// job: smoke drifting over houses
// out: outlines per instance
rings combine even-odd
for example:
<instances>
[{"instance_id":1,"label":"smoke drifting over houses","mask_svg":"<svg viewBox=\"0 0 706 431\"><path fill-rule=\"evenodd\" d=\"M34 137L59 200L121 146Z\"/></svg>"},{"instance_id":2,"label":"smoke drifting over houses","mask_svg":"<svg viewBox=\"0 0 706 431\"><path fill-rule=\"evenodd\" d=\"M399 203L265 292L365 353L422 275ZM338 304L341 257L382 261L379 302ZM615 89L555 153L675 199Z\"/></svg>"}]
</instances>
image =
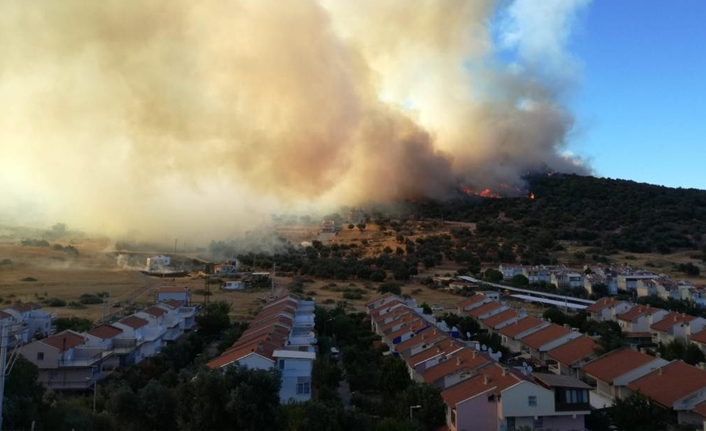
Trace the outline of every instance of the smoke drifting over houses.
<instances>
[{"instance_id":1,"label":"smoke drifting over houses","mask_svg":"<svg viewBox=\"0 0 706 431\"><path fill-rule=\"evenodd\" d=\"M0 187L0 218L30 223L61 220L83 228L119 234L137 230L143 234L162 234L176 229L207 234L228 232L240 225L252 225L274 211L415 198L442 198L451 190L466 187L476 190L515 190L526 173L542 169L585 173L585 165L565 153L565 143L575 121L565 107L567 91L576 83L579 67L565 48L576 16L587 0L497 2L489 0L356 0L255 0L142 2L65 0L60 2L8 0L0 3ZM497 61L499 52L513 58L510 63Z\"/></svg>"}]
</instances>

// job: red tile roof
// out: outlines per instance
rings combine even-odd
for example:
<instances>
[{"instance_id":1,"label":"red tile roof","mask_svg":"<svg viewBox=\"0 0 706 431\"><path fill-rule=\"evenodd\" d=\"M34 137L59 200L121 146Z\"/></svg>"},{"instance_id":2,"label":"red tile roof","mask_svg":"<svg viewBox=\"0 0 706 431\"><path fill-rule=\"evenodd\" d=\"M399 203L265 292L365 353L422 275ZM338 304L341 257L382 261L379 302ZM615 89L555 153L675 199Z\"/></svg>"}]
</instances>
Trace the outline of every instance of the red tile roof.
<instances>
[{"instance_id":1,"label":"red tile roof","mask_svg":"<svg viewBox=\"0 0 706 431\"><path fill-rule=\"evenodd\" d=\"M691 341L693 342L697 342L702 344L706 344L706 329L703 330L691 336Z\"/></svg>"},{"instance_id":2,"label":"red tile roof","mask_svg":"<svg viewBox=\"0 0 706 431\"><path fill-rule=\"evenodd\" d=\"M614 379L623 375L656 359L655 357L640 352L626 347L621 349L615 350L604 355L583 365L581 369L586 373L605 382L612 383Z\"/></svg>"},{"instance_id":3,"label":"red tile roof","mask_svg":"<svg viewBox=\"0 0 706 431\"><path fill-rule=\"evenodd\" d=\"M668 408L672 407L674 403L689 395L701 390L706 389L706 371L700 369L678 360L670 363L630 383L627 387L632 391L639 391L654 401Z\"/></svg>"},{"instance_id":4,"label":"red tile roof","mask_svg":"<svg viewBox=\"0 0 706 431\"><path fill-rule=\"evenodd\" d=\"M133 328L134 329L138 329L144 326L148 325L148 321L133 315L123 319L118 322L120 323Z\"/></svg>"},{"instance_id":5,"label":"red tile roof","mask_svg":"<svg viewBox=\"0 0 706 431\"><path fill-rule=\"evenodd\" d=\"M646 315L650 315L655 313L662 310L661 309L648 306L639 305L632 308L628 311L617 316L618 320L628 321L628 322L639 317Z\"/></svg>"},{"instance_id":6,"label":"red tile roof","mask_svg":"<svg viewBox=\"0 0 706 431\"><path fill-rule=\"evenodd\" d=\"M481 369L477 375L453 386L443 391L441 395L447 405L453 408L459 403L473 397L486 392L492 391L493 394L499 394L504 390L520 382L523 379L510 369L496 363L496 364Z\"/></svg>"},{"instance_id":7,"label":"red tile roof","mask_svg":"<svg viewBox=\"0 0 706 431\"><path fill-rule=\"evenodd\" d=\"M272 307L276 305L285 303L292 306L296 307L299 301L300 300L292 295L288 295L283 297L278 298L263 304L262 309L266 309Z\"/></svg>"},{"instance_id":8,"label":"red tile roof","mask_svg":"<svg viewBox=\"0 0 706 431\"><path fill-rule=\"evenodd\" d=\"M208 362L207 365L209 368L214 369L222 367L238 361L251 354L257 354L274 362L272 354L278 347L273 344L266 341L258 341L241 347L241 348L228 351Z\"/></svg>"},{"instance_id":9,"label":"red tile roof","mask_svg":"<svg viewBox=\"0 0 706 431\"><path fill-rule=\"evenodd\" d=\"M260 321L255 324L251 324L248 329L243 332L243 335L254 333L261 331L268 327L276 325L285 327L291 329L293 325L293 320L285 316L273 316L273 317Z\"/></svg>"},{"instance_id":10,"label":"red tile roof","mask_svg":"<svg viewBox=\"0 0 706 431\"><path fill-rule=\"evenodd\" d=\"M400 305L391 310L387 308L381 310L380 314L373 314L373 320L378 323L379 323L387 319L392 318L399 315L406 314L412 311L411 309L405 306Z\"/></svg>"},{"instance_id":11,"label":"red tile roof","mask_svg":"<svg viewBox=\"0 0 706 431\"><path fill-rule=\"evenodd\" d=\"M61 352L63 352L77 346L81 345L85 343L84 337L78 334L71 331L65 331L58 334L45 338L41 342L57 349Z\"/></svg>"},{"instance_id":12,"label":"red tile roof","mask_svg":"<svg viewBox=\"0 0 706 431\"><path fill-rule=\"evenodd\" d=\"M253 320L252 323L258 322L266 319L273 316L278 315L285 315L296 316L296 308L292 307L292 306L285 302L266 309L261 310Z\"/></svg>"},{"instance_id":13,"label":"red tile roof","mask_svg":"<svg viewBox=\"0 0 706 431\"><path fill-rule=\"evenodd\" d=\"M604 297L595 303L587 307L585 311L589 313L594 313L598 312L607 307L617 304L619 301L613 298L608 297Z\"/></svg>"},{"instance_id":14,"label":"red tile roof","mask_svg":"<svg viewBox=\"0 0 706 431\"><path fill-rule=\"evenodd\" d=\"M464 348L450 356L444 361L423 371L422 376L427 383L431 383L445 376L459 372L467 372L475 369L479 367L494 362L484 354L467 348Z\"/></svg>"},{"instance_id":15,"label":"red tile roof","mask_svg":"<svg viewBox=\"0 0 706 431\"><path fill-rule=\"evenodd\" d=\"M183 306L183 302L178 300L172 299L168 299L170 300L161 301L162 304L165 304L173 308L179 308Z\"/></svg>"},{"instance_id":16,"label":"red tile roof","mask_svg":"<svg viewBox=\"0 0 706 431\"><path fill-rule=\"evenodd\" d=\"M704 418L706 418L706 401L696 405L692 411L697 414L703 417Z\"/></svg>"},{"instance_id":17,"label":"red tile roof","mask_svg":"<svg viewBox=\"0 0 706 431\"><path fill-rule=\"evenodd\" d=\"M103 339L103 340L112 338L122 333L123 330L111 325L104 324L94 328L87 332L87 334L91 335L98 338Z\"/></svg>"},{"instance_id":18,"label":"red tile roof","mask_svg":"<svg viewBox=\"0 0 706 431\"><path fill-rule=\"evenodd\" d=\"M0 319L12 318L12 315L5 312L1 310L0 311Z\"/></svg>"},{"instance_id":19,"label":"red tile roof","mask_svg":"<svg viewBox=\"0 0 706 431\"><path fill-rule=\"evenodd\" d=\"M577 362L597 354L595 350L599 345L591 338L587 336L582 336L552 349L547 352L548 356L565 365L570 366Z\"/></svg>"},{"instance_id":20,"label":"red tile roof","mask_svg":"<svg viewBox=\"0 0 706 431\"><path fill-rule=\"evenodd\" d=\"M499 333L507 337L512 338L521 333L536 327L545 323L545 322L539 319L527 316L508 325L500 329Z\"/></svg>"},{"instance_id":21,"label":"red tile roof","mask_svg":"<svg viewBox=\"0 0 706 431\"><path fill-rule=\"evenodd\" d=\"M571 329L555 324L550 324L550 325L531 334L521 339L521 343L533 349L537 350L542 346L564 336L571 333Z\"/></svg>"},{"instance_id":22,"label":"red tile roof","mask_svg":"<svg viewBox=\"0 0 706 431\"><path fill-rule=\"evenodd\" d=\"M407 363L411 368L438 355L445 355L459 349L459 348L464 347L459 343L451 339L445 339L425 350L407 359Z\"/></svg>"},{"instance_id":23,"label":"red tile roof","mask_svg":"<svg viewBox=\"0 0 706 431\"><path fill-rule=\"evenodd\" d=\"M165 310L159 307L155 306L150 306L144 310L144 312L151 315L155 317L159 317L167 313Z\"/></svg>"},{"instance_id":24,"label":"red tile roof","mask_svg":"<svg viewBox=\"0 0 706 431\"><path fill-rule=\"evenodd\" d=\"M416 335L396 345L395 350L398 352L403 352L407 350L420 344L427 343L431 343L444 338L447 338L447 336L435 328L430 326L429 328L425 329Z\"/></svg>"},{"instance_id":25,"label":"red tile roof","mask_svg":"<svg viewBox=\"0 0 706 431\"><path fill-rule=\"evenodd\" d=\"M474 318L478 318L482 315L499 308L503 306L499 303L494 301L491 301L466 313L470 316Z\"/></svg>"},{"instance_id":26,"label":"red tile roof","mask_svg":"<svg viewBox=\"0 0 706 431\"><path fill-rule=\"evenodd\" d=\"M161 288L157 288L157 292L160 293L180 293L189 292L188 288L184 287L159 287Z\"/></svg>"},{"instance_id":27,"label":"red tile roof","mask_svg":"<svg viewBox=\"0 0 706 431\"><path fill-rule=\"evenodd\" d=\"M392 311L392 307L397 306L395 309L399 308L399 307L404 305L404 302L395 299L395 300L390 301L379 307L371 311L370 314L373 318L377 318L377 317L388 313Z\"/></svg>"},{"instance_id":28,"label":"red tile roof","mask_svg":"<svg viewBox=\"0 0 706 431\"><path fill-rule=\"evenodd\" d=\"M399 325L404 323L408 323L412 321L422 319L415 313L410 313L412 312L406 314L395 316L396 318L390 321L383 325L379 328L382 333L386 332Z\"/></svg>"},{"instance_id":29,"label":"red tile roof","mask_svg":"<svg viewBox=\"0 0 706 431\"><path fill-rule=\"evenodd\" d=\"M372 300L366 303L366 306L370 307L372 305L376 302L388 298L392 296L397 296L392 293L390 293L388 292L383 295Z\"/></svg>"},{"instance_id":30,"label":"red tile roof","mask_svg":"<svg viewBox=\"0 0 706 431\"><path fill-rule=\"evenodd\" d=\"M483 300L487 299L485 295L479 294L477 294L473 296L459 302L457 305L458 308L465 309L467 306L475 304Z\"/></svg>"},{"instance_id":31,"label":"red tile roof","mask_svg":"<svg viewBox=\"0 0 706 431\"><path fill-rule=\"evenodd\" d=\"M490 328L495 329L499 325L510 320L519 316L519 314L515 310L509 309L504 311L482 320L482 324Z\"/></svg>"},{"instance_id":32,"label":"red tile roof","mask_svg":"<svg viewBox=\"0 0 706 431\"><path fill-rule=\"evenodd\" d=\"M429 323L420 318L415 320L408 322L408 324L401 328L387 335L387 339L391 341L398 337L411 332L415 332L429 325Z\"/></svg>"},{"instance_id":33,"label":"red tile roof","mask_svg":"<svg viewBox=\"0 0 706 431\"><path fill-rule=\"evenodd\" d=\"M13 304L12 304L9 308L17 311L21 313L23 313L34 310L41 309L40 305L33 302L29 302L21 303L23 302L18 302Z\"/></svg>"},{"instance_id":34,"label":"red tile roof","mask_svg":"<svg viewBox=\"0 0 706 431\"><path fill-rule=\"evenodd\" d=\"M688 323L695 319L695 317L689 315L673 312L671 312L658 322L654 323L650 328L653 330L661 332L665 332L669 329L678 324L684 323Z\"/></svg>"}]
</instances>

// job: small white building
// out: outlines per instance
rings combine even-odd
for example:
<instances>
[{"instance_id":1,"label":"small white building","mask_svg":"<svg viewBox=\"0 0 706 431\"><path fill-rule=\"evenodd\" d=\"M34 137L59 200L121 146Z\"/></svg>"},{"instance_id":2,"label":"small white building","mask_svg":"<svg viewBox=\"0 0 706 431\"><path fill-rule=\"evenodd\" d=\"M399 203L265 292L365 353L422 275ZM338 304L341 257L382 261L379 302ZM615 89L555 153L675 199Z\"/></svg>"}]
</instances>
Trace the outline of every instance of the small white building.
<instances>
[{"instance_id":1,"label":"small white building","mask_svg":"<svg viewBox=\"0 0 706 431\"><path fill-rule=\"evenodd\" d=\"M161 255L158 255L147 258L146 267L147 271L158 271L165 268L169 267L172 259L168 256L159 254Z\"/></svg>"},{"instance_id":2,"label":"small white building","mask_svg":"<svg viewBox=\"0 0 706 431\"><path fill-rule=\"evenodd\" d=\"M190 290L185 287L161 287L157 289L157 302L164 302L169 300L173 300L181 302L184 306L188 306L190 303Z\"/></svg>"}]
</instances>

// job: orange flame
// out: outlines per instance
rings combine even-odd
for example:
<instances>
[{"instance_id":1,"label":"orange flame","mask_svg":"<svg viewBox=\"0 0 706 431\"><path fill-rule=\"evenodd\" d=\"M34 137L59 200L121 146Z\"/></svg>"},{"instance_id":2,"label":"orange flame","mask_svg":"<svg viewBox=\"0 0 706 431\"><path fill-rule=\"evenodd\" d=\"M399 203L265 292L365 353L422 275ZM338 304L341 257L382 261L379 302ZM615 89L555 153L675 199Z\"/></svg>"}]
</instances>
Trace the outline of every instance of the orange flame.
<instances>
[{"instance_id":1,"label":"orange flame","mask_svg":"<svg viewBox=\"0 0 706 431\"><path fill-rule=\"evenodd\" d=\"M534 193L530 193L529 198L533 200L535 199L535 195Z\"/></svg>"}]
</instances>

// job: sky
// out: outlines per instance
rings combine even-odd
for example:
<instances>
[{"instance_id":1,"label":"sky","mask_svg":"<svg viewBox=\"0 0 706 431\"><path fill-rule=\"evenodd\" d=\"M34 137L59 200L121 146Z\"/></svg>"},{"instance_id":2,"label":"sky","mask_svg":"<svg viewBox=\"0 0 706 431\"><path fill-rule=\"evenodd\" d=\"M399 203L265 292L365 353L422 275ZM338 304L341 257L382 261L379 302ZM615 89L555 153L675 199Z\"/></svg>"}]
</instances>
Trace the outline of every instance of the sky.
<instances>
[{"instance_id":1,"label":"sky","mask_svg":"<svg viewBox=\"0 0 706 431\"><path fill-rule=\"evenodd\" d=\"M580 81L570 103L577 120L576 129L569 142L569 149L578 155L589 158L596 175L614 178L621 178L673 187L690 187L706 189L706 2L699 0L593 0L582 12L576 26L570 49L580 63Z\"/></svg>"}]
</instances>

